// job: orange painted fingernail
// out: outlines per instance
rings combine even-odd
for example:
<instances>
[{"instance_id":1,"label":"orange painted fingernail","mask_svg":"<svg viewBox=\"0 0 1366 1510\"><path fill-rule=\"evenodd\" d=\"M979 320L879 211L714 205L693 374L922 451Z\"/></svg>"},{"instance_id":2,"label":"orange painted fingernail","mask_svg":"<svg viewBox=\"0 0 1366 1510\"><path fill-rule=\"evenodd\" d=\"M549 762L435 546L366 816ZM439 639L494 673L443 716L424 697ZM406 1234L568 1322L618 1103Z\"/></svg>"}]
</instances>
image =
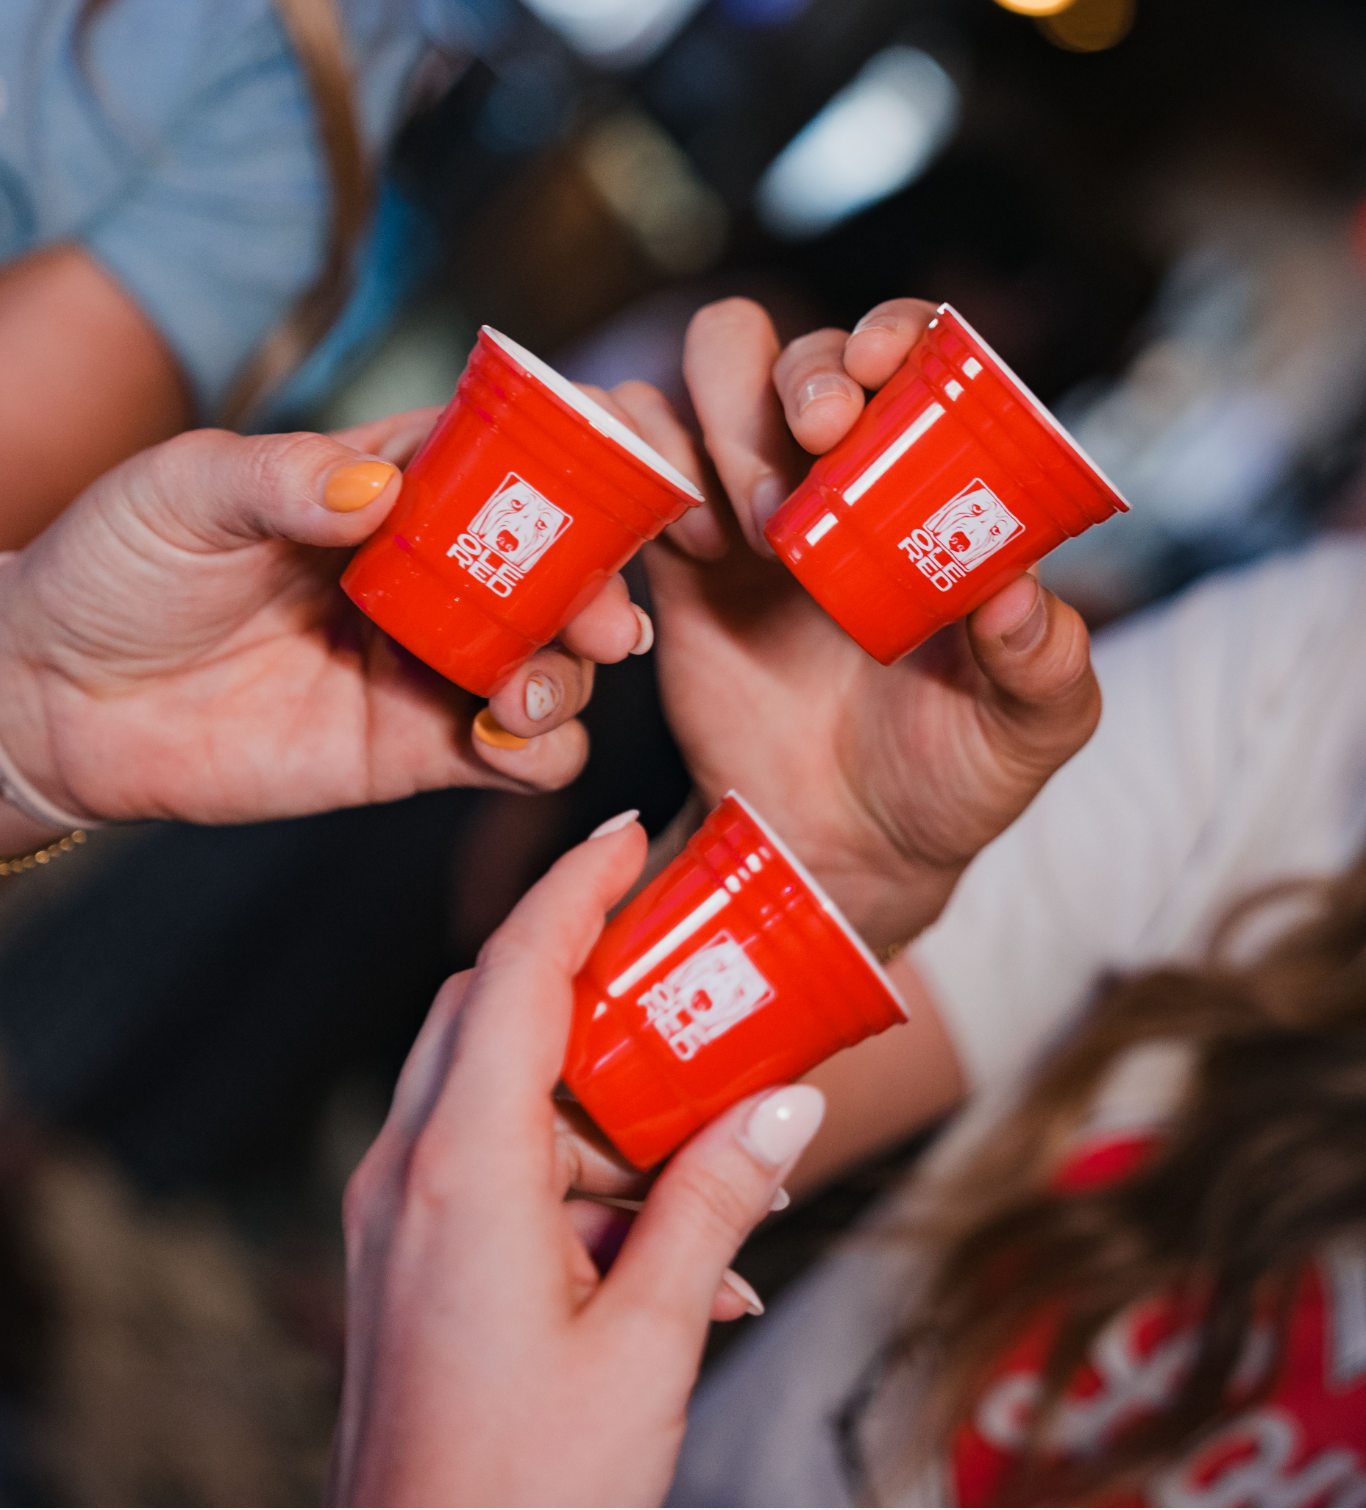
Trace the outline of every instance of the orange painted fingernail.
<instances>
[{"instance_id":1,"label":"orange painted fingernail","mask_svg":"<svg viewBox=\"0 0 1366 1510\"><path fill-rule=\"evenodd\" d=\"M498 722L489 709L485 708L478 713L473 722L473 736L492 748L515 750L524 748L530 741L507 730Z\"/></svg>"},{"instance_id":2,"label":"orange painted fingernail","mask_svg":"<svg viewBox=\"0 0 1366 1510\"><path fill-rule=\"evenodd\" d=\"M357 511L374 501L398 473L398 468L390 463L379 461L362 461L341 467L331 475L326 484L323 497L324 506L333 512L348 513Z\"/></svg>"}]
</instances>

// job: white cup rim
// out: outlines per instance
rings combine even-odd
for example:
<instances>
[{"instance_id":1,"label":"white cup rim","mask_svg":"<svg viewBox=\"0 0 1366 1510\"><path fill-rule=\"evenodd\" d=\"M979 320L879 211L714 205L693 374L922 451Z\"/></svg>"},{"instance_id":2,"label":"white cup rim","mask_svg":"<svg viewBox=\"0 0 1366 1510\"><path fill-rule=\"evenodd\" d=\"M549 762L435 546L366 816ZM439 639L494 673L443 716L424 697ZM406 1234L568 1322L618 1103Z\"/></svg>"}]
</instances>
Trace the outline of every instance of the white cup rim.
<instances>
[{"instance_id":1,"label":"white cup rim","mask_svg":"<svg viewBox=\"0 0 1366 1510\"><path fill-rule=\"evenodd\" d=\"M786 863L795 871L802 882L812 893L824 912L830 917L853 945L895 1003L903 1018L908 1021L910 1015L902 996L882 965L807 868L746 798L733 787L724 795L737 803L761 831Z\"/></svg>"},{"instance_id":2,"label":"white cup rim","mask_svg":"<svg viewBox=\"0 0 1366 1510\"><path fill-rule=\"evenodd\" d=\"M1124 511L1129 511L1131 506L1114 482L1008 364L959 311L946 302L938 306L931 328L942 317L947 315L959 324L979 346L1003 379L1012 386L1045 424L1067 447L1090 472L1094 473L1119 502Z\"/></svg>"},{"instance_id":3,"label":"white cup rim","mask_svg":"<svg viewBox=\"0 0 1366 1510\"><path fill-rule=\"evenodd\" d=\"M485 324L479 332L496 345L532 378L588 422L590 426L696 502L701 504L705 497L689 479L624 424L550 366L511 338Z\"/></svg>"}]
</instances>

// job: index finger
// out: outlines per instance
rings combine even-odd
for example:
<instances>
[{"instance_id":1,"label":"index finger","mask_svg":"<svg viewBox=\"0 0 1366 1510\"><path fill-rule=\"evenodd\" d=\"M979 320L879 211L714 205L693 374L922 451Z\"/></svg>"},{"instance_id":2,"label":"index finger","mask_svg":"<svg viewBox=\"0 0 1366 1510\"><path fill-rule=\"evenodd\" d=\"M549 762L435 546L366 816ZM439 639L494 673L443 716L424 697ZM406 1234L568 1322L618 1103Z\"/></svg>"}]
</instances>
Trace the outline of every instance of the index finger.
<instances>
[{"instance_id":1,"label":"index finger","mask_svg":"<svg viewBox=\"0 0 1366 1510\"><path fill-rule=\"evenodd\" d=\"M877 389L888 381L904 362L911 348L922 336L936 312L936 305L923 300L899 298L886 301L873 307L856 324L846 343L843 355L844 370L866 389Z\"/></svg>"},{"instance_id":2,"label":"index finger","mask_svg":"<svg viewBox=\"0 0 1366 1510\"><path fill-rule=\"evenodd\" d=\"M371 453L400 466L406 466L432 429L441 411L438 406L429 406L400 413L333 432L332 437L359 450Z\"/></svg>"},{"instance_id":3,"label":"index finger","mask_svg":"<svg viewBox=\"0 0 1366 1510\"><path fill-rule=\"evenodd\" d=\"M478 1167L493 1180L489 1188L503 1201L512 1181L526 1182L526 1160L545 1170L554 1160L551 1092L559 1076L571 1019L574 979L601 932L607 911L638 877L646 853L645 831L630 821L623 828L589 840L570 851L526 894L484 947L465 992L455 1057L421 1139L430 1145L434 1165L453 1168L452 1151L478 1149Z\"/></svg>"},{"instance_id":4,"label":"index finger","mask_svg":"<svg viewBox=\"0 0 1366 1510\"><path fill-rule=\"evenodd\" d=\"M703 307L691 320L685 340L683 370L706 447L748 542L761 555L773 555L762 534L764 525L806 470L788 429L771 376L781 348L771 320L763 307L748 299L731 298Z\"/></svg>"},{"instance_id":5,"label":"index finger","mask_svg":"<svg viewBox=\"0 0 1366 1510\"><path fill-rule=\"evenodd\" d=\"M883 302L864 315L849 335L838 329L819 330L792 341L775 363L773 380L795 438L809 453L823 454L844 438L863 410L863 389L879 389L897 371L934 316L935 307L924 301L903 298Z\"/></svg>"}]
</instances>

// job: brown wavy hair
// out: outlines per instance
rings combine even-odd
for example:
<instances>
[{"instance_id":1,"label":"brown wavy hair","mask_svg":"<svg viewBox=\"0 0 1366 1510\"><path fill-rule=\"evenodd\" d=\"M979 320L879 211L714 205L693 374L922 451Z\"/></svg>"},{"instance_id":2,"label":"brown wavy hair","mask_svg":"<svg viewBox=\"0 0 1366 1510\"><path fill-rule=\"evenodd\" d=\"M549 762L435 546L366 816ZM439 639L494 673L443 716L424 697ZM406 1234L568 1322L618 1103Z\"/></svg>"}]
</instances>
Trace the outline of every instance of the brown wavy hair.
<instances>
[{"instance_id":1,"label":"brown wavy hair","mask_svg":"<svg viewBox=\"0 0 1366 1510\"><path fill-rule=\"evenodd\" d=\"M356 246L368 220L374 196L374 175L367 159L358 121L344 29L334 0L273 0L273 5L288 36L309 91L327 174L329 209L328 231L321 270L283 322L267 336L238 374L217 419L235 428L249 420L265 398L300 364L334 322L350 292ZM83 54L91 20L117 0L85 0L75 28L78 54Z\"/></svg>"},{"instance_id":2,"label":"brown wavy hair","mask_svg":"<svg viewBox=\"0 0 1366 1510\"><path fill-rule=\"evenodd\" d=\"M1243 904L1222 926L1204 968L1162 970L1109 984L1075 1038L1044 1069L1019 1105L935 1202L934 1235L945 1257L893 1356L934 1363L930 1409L916 1436L947 1442L955 1425L969 1419L995 1364L1043 1314L1060 1316L1018 1468L1003 1494L1008 1504L1079 1503L1133 1493L1145 1475L1174 1461L1208 1432L1274 1388L1296 1293L1307 1266L1328 1241L1366 1225L1366 862L1333 883L1285 885ZM1134 1302L1163 1296L1197 1320L1194 1355L1170 1402L1082 1462L1064 1462L1047 1449L1047 1431L1072 1380L1105 1326ZM1146 1044L1174 1040L1191 1046L1192 1072L1149 1160L1115 1183L1071 1191L1057 1187L1057 1174L1120 1055ZM1251 964L1238 964L1236 946L1250 926L1265 927L1271 903L1297 903L1309 913ZM1236 1375L1254 1325L1269 1325L1274 1350L1253 1387Z\"/></svg>"}]
</instances>

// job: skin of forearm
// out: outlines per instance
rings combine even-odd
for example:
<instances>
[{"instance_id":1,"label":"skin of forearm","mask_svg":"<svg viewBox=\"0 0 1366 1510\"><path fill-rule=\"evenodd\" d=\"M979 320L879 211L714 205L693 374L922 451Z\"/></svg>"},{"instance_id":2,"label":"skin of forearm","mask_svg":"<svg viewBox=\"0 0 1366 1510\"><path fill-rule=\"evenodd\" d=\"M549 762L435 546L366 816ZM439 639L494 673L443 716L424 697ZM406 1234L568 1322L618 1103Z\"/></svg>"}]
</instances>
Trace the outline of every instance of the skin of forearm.
<instances>
[{"instance_id":1,"label":"skin of forearm","mask_svg":"<svg viewBox=\"0 0 1366 1510\"><path fill-rule=\"evenodd\" d=\"M841 1174L900 1144L960 1104L967 1088L960 1061L930 992L910 959L902 954L888 970L907 1007L908 1020L833 1056L803 1078L824 1092L828 1107L821 1127L785 1184L795 1200L807 1195Z\"/></svg>"},{"instance_id":2,"label":"skin of forearm","mask_svg":"<svg viewBox=\"0 0 1366 1510\"><path fill-rule=\"evenodd\" d=\"M129 456L188 427L194 419L189 390L176 361L158 331L121 285L80 246L62 245L23 256L0 268L0 456L5 457L5 484L0 496L0 549L18 549L34 537L94 479Z\"/></svg>"}]
</instances>

